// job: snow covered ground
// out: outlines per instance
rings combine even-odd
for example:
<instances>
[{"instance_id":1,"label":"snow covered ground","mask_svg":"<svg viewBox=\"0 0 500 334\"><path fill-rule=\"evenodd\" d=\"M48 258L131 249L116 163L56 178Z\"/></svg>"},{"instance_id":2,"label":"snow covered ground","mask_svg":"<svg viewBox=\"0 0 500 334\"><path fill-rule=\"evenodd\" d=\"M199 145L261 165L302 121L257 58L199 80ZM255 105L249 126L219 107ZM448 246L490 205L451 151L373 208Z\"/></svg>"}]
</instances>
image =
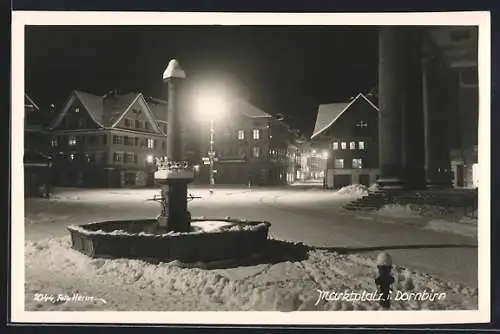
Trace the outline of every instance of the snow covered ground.
<instances>
[{"instance_id":1,"label":"snow covered ground","mask_svg":"<svg viewBox=\"0 0 500 334\"><path fill-rule=\"evenodd\" d=\"M307 250L308 258L286 257L277 261L261 261L256 264L233 264L227 269L210 269L184 268L177 263L152 264L136 260L117 260L91 259L71 249L67 226L101 220L145 218L158 215L159 203L145 200L159 193L159 189L117 190L60 190L53 199L30 199L25 202L25 272L25 304L27 310L255 310L322 310L379 309L378 303L373 301L323 301L315 305L319 295L318 290L361 293L375 291L376 269L372 254L388 248L396 264L411 269L395 268L396 291L430 292L446 293L446 298L439 301L394 301L393 309L477 309L477 250L466 238L405 226L390 226L338 214L341 206L361 194L364 189L352 189L347 196L329 191L285 190L217 189L211 194L207 189L191 189L192 194L203 198L189 203L193 216L242 218L252 220L271 220L271 237L284 240L304 243L313 247ZM55 303L39 300L45 294L56 297L60 294L69 301ZM73 301L70 297L90 296L95 300ZM348 249L348 253L337 253L338 248Z\"/></svg>"},{"instance_id":2,"label":"snow covered ground","mask_svg":"<svg viewBox=\"0 0 500 334\"><path fill-rule=\"evenodd\" d=\"M343 254L319 249L308 251L308 259L275 263L264 263L227 269L212 269L184 268L176 262L153 264L138 260L118 259L92 259L71 249L69 237L27 241L25 249L26 284L25 305L26 310L105 310L154 311L277 310L281 311L304 310L377 310L382 309L374 298L360 297L376 291L374 280L377 274L375 263L372 259L352 254ZM477 309L478 290L439 280L423 273L415 272L397 266L393 271L395 280L392 306L393 310ZM419 293L424 291L430 294L434 292L441 294L434 301L413 299L406 300L410 292ZM321 299L319 290L329 294L329 300ZM346 297L340 297L339 293L347 293Z\"/></svg>"}]
</instances>

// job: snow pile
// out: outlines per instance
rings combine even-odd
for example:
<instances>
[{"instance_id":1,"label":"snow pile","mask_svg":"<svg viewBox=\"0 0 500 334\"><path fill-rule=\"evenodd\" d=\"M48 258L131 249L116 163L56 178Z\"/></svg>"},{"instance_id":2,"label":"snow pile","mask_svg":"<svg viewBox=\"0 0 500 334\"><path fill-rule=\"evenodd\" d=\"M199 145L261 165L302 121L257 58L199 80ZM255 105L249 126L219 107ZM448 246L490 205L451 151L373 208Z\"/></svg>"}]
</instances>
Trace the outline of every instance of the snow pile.
<instances>
[{"instance_id":1,"label":"snow pile","mask_svg":"<svg viewBox=\"0 0 500 334\"><path fill-rule=\"evenodd\" d=\"M368 189L366 186L358 184L354 184L352 185L346 186L340 189L336 192L336 194L341 195L343 195L355 197L360 197L367 196L368 194Z\"/></svg>"},{"instance_id":2,"label":"snow pile","mask_svg":"<svg viewBox=\"0 0 500 334\"><path fill-rule=\"evenodd\" d=\"M387 204L377 211L377 214L384 216L398 218L418 218L419 216L417 212L412 208L412 205L406 205L404 206L396 204Z\"/></svg>"},{"instance_id":3,"label":"snow pile","mask_svg":"<svg viewBox=\"0 0 500 334\"><path fill-rule=\"evenodd\" d=\"M368 189L368 191L373 192L377 191L378 189L379 191L379 188L377 183L373 183Z\"/></svg>"},{"instance_id":4,"label":"snow pile","mask_svg":"<svg viewBox=\"0 0 500 334\"><path fill-rule=\"evenodd\" d=\"M158 237L177 236L190 234L215 233L229 231L255 231L267 227L267 223L263 222L255 224L248 224L244 221L234 222L211 220L205 220L201 221L195 221L191 222L191 232L176 232L172 231L165 233L152 233L151 226L145 226L146 230L138 233L134 233L128 232L122 229L119 229L111 231L105 231L101 229L97 230L84 229L85 225L77 226L79 225L74 225L68 226L68 229L87 235L104 235L127 236L154 236ZM87 224L92 225L93 223Z\"/></svg>"},{"instance_id":5,"label":"snow pile","mask_svg":"<svg viewBox=\"0 0 500 334\"><path fill-rule=\"evenodd\" d=\"M414 205L411 205L412 210L413 210L422 216L429 216L433 217L438 216L444 216L450 214L451 212L450 210L442 206L436 205L417 205L413 204Z\"/></svg>"},{"instance_id":6,"label":"snow pile","mask_svg":"<svg viewBox=\"0 0 500 334\"><path fill-rule=\"evenodd\" d=\"M205 221L195 221L191 223L192 228L195 230L199 230L203 232L220 232L224 227L228 227L233 225L233 223L224 221L212 221L209 220Z\"/></svg>"},{"instance_id":7,"label":"snow pile","mask_svg":"<svg viewBox=\"0 0 500 334\"><path fill-rule=\"evenodd\" d=\"M468 215L462 217L459 221L459 223L469 224L473 225L477 225L478 221L478 211L477 208L474 212Z\"/></svg>"},{"instance_id":8,"label":"snow pile","mask_svg":"<svg viewBox=\"0 0 500 334\"><path fill-rule=\"evenodd\" d=\"M426 217L431 217L442 216L450 214L450 211L444 207L435 205L423 205L409 204L405 205L395 204L387 204L377 211L379 215L388 216L402 218L413 218L425 216Z\"/></svg>"},{"instance_id":9,"label":"snow pile","mask_svg":"<svg viewBox=\"0 0 500 334\"><path fill-rule=\"evenodd\" d=\"M298 261L286 260L276 264L264 263L248 267L238 267L227 269L204 270L197 268L183 268L176 262L153 264L138 260L118 259L92 259L71 249L69 237L26 242L25 249L26 283L25 305L27 310L85 310L170 311L277 310L281 311L304 310L376 310L381 309L377 301L347 299L319 298L322 291L349 294L377 291L374 281L377 274L374 259L353 254L344 255L324 250L309 250L307 259ZM438 300L393 300L391 309L397 310L440 309L477 309L477 289L439 280L428 275L396 266L392 271L395 278L394 290L404 292L430 292L444 293L446 298ZM55 303L36 299L37 294L58 295L80 295L94 297L91 301L79 302L63 301Z\"/></svg>"}]
</instances>

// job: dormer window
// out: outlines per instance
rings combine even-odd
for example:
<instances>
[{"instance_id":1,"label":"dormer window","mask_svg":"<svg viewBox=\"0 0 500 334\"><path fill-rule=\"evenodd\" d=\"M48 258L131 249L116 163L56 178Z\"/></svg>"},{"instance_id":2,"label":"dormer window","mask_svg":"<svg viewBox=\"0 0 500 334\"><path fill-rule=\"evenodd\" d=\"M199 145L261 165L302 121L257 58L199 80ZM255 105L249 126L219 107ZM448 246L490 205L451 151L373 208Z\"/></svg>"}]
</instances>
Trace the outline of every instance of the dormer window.
<instances>
[{"instance_id":1,"label":"dormer window","mask_svg":"<svg viewBox=\"0 0 500 334\"><path fill-rule=\"evenodd\" d=\"M76 108L75 109L75 113L79 113L80 109L78 107Z\"/></svg>"}]
</instances>

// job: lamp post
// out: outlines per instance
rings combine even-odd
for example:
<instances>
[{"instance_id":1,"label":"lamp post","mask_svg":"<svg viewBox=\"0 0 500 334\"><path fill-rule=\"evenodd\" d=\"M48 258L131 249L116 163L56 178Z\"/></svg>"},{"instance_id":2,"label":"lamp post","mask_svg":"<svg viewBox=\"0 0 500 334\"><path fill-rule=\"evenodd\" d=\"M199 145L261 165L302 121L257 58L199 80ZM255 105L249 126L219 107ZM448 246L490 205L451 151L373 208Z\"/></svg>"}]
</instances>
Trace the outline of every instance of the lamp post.
<instances>
[{"instance_id":1,"label":"lamp post","mask_svg":"<svg viewBox=\"0 0 500 334\"><path fill-rule=\"evenodd\" d=\"M215 185L214 170L215 148L214 135L215 130L214 125L214 120L211 116L210 121L210 134L209 153L208 151L209 159L209 181L210 185Z\"/></svg>"},{"instance_id":2,"label":"lamp post","mask_svg":"<svg viewBox=\"0 0 500 334\"><path fill-rule=\"evenodd\" d=\"M208 153L209 163L209 181L210 185L215 185L215 173L214 164L216 156L215 147L215 119L221 117L226 111L226 101L223 92L213 89L210 90L206 89L196 96L196 102L197 104L196 108L201 118L208 118L209 124L209 149Z\"/></svg>"}]
</instances>

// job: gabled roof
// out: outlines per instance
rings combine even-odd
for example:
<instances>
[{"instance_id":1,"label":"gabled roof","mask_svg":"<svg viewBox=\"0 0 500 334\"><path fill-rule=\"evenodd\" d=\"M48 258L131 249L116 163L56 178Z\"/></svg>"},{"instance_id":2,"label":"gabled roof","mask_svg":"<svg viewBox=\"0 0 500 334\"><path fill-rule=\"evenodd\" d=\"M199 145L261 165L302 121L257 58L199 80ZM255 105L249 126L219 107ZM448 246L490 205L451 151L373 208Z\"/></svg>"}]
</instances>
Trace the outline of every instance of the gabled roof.
<instances>
[{"instance_id":1,"label":"gabled roof","mask_svg":"<svg viewBox=\"0 0 500 334\"><path fill-rule=\"evenodd\" d=\"M273 117L269 114L256 107L250 103L244 100L244 99L239 98L235 100L233 105L236 109L236 110L240 112L246 116L252 118L269 118Z\"/></svg>"},{"instance_id":2,"label":"gabled roof","mask_svg":"<svg viewBox=\"0 0 500 334\"><path fill-rule=\"evenodd\" d=\"M141 93L129 93L123 94L110 96L106 96L103 100L103 111L104 124L108 127L112 127L116 126L119 121L129 109L136 100L140 97Z\"/></svg>"},{"instance_id":3,"label":"gabled roof","mask_svg":"<svg viewBox=\"0 0 500 334\"><path fill-rule=\"evenodd\" d=\"M28 94L25 93L24 96L25 96L25 100L27 100L35 109L39 111L40 109L38 105L30 98ZM25 103L26 105L26 102Z\"/></svg>"},{"instance_id":4,"label":"gabled roof","mask_svg":"<svg viewBox=\"0 0 500 334\"><path fill-rule=\"evenodd\" d=\"M167 115L168 105L167 101L151 97L145 97L145 100L148 105L149 108L153 114L157 121L167 122Z\"/></svg>"},{"instance_id":5,"label":"gabled roof","mask_svg":"<svg viewBox=\"0 0 500 334\"><path fill-rule=\"evenodd\" d=\"M347 103L339 103L323 104L319 106L318 111L317 117L315 125L311 139L312 139L322 133L334 124L339 117L356 101L361 98L370 104L374 109L378 111L378 107L373 104L368 98L361 93L359 93L351 102Z\"/></svg>"},{"instance_id":6,"label":"gabled roof","mask_svg":"<svg viewBox=\"0 0 500 334\"><path fill-rule=\"evenodd\" d=\"M155 116L149 108L148 104L141 93L135 93L119 94L100 96L80 91L74 91L66 103L63 109L58 116L48 128L52 129L58 126L64 117L72 103L76 98L80 101L96 124L104 128L114 128L137 100L142 100L148 112L148 116L156 128L157 131L160 131L157 126Z\"/></svg>"},{"instance_id":7,"label":"gabled roof","mask_svg":"<svg viewBox=\"0 0 500 334\"><path fill-rule=\"evenodd\" d=\"M79 91L74 91L74 93L87 110L89 112L90 116L99 126L103 127L104 120L103 119L103 100L101 96L99 96Z\"/></svg>"}]
</instances>

